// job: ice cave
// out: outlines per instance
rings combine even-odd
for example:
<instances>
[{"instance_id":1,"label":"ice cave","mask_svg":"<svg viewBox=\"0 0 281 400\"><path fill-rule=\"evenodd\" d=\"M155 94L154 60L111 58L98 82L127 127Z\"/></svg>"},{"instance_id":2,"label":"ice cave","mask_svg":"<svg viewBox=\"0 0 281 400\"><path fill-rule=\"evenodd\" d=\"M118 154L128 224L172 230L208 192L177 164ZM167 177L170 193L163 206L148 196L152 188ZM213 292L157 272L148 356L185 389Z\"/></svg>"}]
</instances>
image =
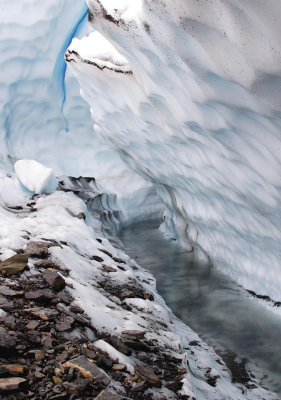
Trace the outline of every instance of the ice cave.
<instances>
[{"instance_id":1,"label":"ice cave","mask_svg":"<svg viewBox=\"0 0 281 400\"><path fill-rule=\"evenodd\" d=\"M281 400L281 34L281 1L277 0L51 0L44 2L21 0L17 3L0 0L0 399L192 400Z\"/></svg>"}]
</instances>

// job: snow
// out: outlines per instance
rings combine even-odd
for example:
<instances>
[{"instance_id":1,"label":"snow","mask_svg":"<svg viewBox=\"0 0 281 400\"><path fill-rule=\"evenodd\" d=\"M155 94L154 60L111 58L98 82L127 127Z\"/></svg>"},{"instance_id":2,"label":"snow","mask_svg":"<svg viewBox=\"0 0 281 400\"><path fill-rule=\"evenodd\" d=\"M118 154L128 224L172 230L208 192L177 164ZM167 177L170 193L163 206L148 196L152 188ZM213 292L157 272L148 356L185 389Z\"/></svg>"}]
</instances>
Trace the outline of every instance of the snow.
<instances>
[{"instance_id":1,"label":"snow","mask_svg":"<svg viewBox=\"0 0 281 400\"><path fill-rule=\"evenodd\" d=\"M29 190L37 194L50 193L54 192L58 185L58 181L53 172L51 168L49 168L38 162L34 160L19 160L14 164L14 168L17 176L21 183Z\"/></svg>"}]
</instances>

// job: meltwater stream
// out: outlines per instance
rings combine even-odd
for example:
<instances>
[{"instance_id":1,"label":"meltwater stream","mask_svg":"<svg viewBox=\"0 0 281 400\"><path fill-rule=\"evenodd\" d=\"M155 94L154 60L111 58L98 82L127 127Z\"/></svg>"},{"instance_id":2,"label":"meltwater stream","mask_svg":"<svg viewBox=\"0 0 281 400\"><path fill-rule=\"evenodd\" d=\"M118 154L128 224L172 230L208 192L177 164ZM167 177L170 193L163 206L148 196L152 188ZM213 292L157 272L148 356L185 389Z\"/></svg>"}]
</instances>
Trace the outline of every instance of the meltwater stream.
<instances>
[{"instance_id":1,"label":"meltwater stream","mask_svg":"<svg viewBox=\"0 0 281 400\"><path fill-rule=\"evenodd\" d=\"M200 263L182 249L174 242L165 238L158 229L159 221L137 223L121 230L120 236L126 252L142 266L152 272L157 281L157 289L176 316L193 328L205 341L211 345L221 354L230 354L234 352L241 359L246 358L249 362L248 366L255 370L255 376L261 377L264 386L278 393L281 399L281 318L247 295L245 291L227 277L209 265Z\"/></svg>"}]
</instances>

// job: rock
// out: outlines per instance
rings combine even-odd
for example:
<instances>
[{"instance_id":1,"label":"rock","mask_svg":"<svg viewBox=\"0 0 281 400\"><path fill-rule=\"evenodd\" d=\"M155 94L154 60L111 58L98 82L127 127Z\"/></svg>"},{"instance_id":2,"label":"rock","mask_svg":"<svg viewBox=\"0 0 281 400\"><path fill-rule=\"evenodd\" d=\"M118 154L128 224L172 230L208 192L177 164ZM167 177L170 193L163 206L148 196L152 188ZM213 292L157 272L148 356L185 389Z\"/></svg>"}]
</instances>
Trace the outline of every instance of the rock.
<instances>
[{"instance_id":1,"label":"rock","mask_svg":"<svg viewBox=\"0 0 281 400\"><path fill-rule=\"evenodd\" d=\"M45 337L43 341L43 345L44 349L51 349L53 347L52 340L50 337Z\"/></svg>"},{"instance_id":2,"label":"rock","mask_svg":"<svg viewBox=\"0 0 281 400\"><path fill-rule=\"evenodd\" d=\"M73 318L77 321L81 323L83 325L89 325L89 320L82 316L78 314L76 314L69 310L64 304L60 303L58 304L57 305L57 309L62 312L68 315Z\"/></svg>"},{"instance_id":3,"label":"rock","mask_svg":"<svg viewBox=\"0 0 281 400\"><path fill-rule=\"evenodd\" d=\"M13 311L15 307L14 308L14 303L11 301L9 301L4 297L0 295L0 308L5 311Z\"/></svg>"},{"instance_id":4,"label":"rock","mask_svg":"<svg viewBox=\"0 0 281 400\"><path fill-rule=\"evenodd\" d=\"M37 261L38 262L34 263L35 267L48 268L56 268L56 267L55 263L51 260L49 259L45 259L47 260L41 259L43 260Z\"/></svg>"},{"instance_id":5,"label":"rock","mask_svg":"<svg viewBox=\"0 0 281 400\"><path fill-rule=\"evenodd\" d=\"M40 323L38 321L34 320L30 321L26 326L26 328L29 330L34 330L38 327Z\"/></svg>"},{"instance_id":6,"label":"rock","mask_svg":"<svg viewBox=\"0 0 281 400\"><path fill-rule=\"evenodd\" d=\"M18 296L23 294L23 292L22 291L18 291L12 290L10 288L6 286L0 286L0 294L7 296Z\"/></svg>"},{"instance_id":7,"label":"rock","mask_svg":"<svg viewBox=\"0 0 281 400\"><path fill-rule=\"evenodd\" d=\"M32 257L40 258L45 259L49 256L49 248L53 246L60 246L59 244L46 241L32 241L30 242L29 242L24 252L29 256Z\"/></svg>"},{"instance_id":8,"label":"rock","mask_svg":"<svg viewBox=\"0 0 281 400\"><path fill-rule=\"evenodd\" d=\"M101 257L94 255L96 256L91 256L91 260L93 260L99 262L103 262L104 261Z\"/></svg>"},{"instance_id":9,"label":"rock","mask_svg":"<svg viewBox=\"0 0 281 400\"><path fill-rule=\"evenodd\" d=\"M45 375L44 374L38 371L36 371L34 375L36 377L34 378L41 379L45 377Z\"/></svg>"},{"instance_id":10,"label":"rock","mask_svg":"<svg viewBox=\"0 0 281 400\"><path fill-rule=\"evenodd\" d=\"M113 260L118 263L121 263L126 264L126 261L123 260L117 257L113 257Z\"/></svg>"},{"instance_id":11,"label":"rock","mask_svg":"<svg viewBox=\"0 0 281 400\"><path fill-rule=\"evenodd\" d=\"M94 399L97 400L121 400L121 397L115 393L109 392L111 391L104 390Z\"/></svg>"},{"instance_id":12,"label":"rock","mask_svg":"<svg viewBox=\"0 0 281 400\"><path fill-rule=\"evenodd\" d=\"M66 316L64 319L64 320L57 322L56 325L55 329L60 332L63 332L71 329L72 325L74 322L74 318L70 316Z\"/></svg>"},{"instance_id":13,"label":"rock","mask_svg":"<svg viewBox=\"0 0 281 400\"><path fill-rule=\"evenodd\" d=\"M130 355L132 354L132 350L127 346L119 339L114 337L111 340L112 345L119 351L125 355L131 356Z\"/></svg>"},{"instance_id":14,"label":"rock","mask_svg":"<svg viewBox=\"0 0 281 400\"><path fill-rule=\"evenodd\" d=\"M97 249L101 252L102 252L107 255L111 258L113 257L111 253L108 251L104 249Z\"/></svg>"},{"instance_id":15,"label":"rock","mask_svg":"<svg viewBox=\"0 0 281 400\"><path fill-rule=\"evenodd\" d=\"M13 364L8 364L6 365L1 365L0 368L0 376L6 375L7 374L15 376L20 375L22 375L24 372L24 367L23 365Z\"/></svg>"},{"instance_id":16,"label":"rock","mask_svg":"<svg viewBox=\"0 0 281 400\"><path fill-rule=\"evenodd\" d=\"M31 314L43 320L52 320L59 314L58 311L54 310L55 309L41 308L35 308L31 309L28 309L24 311L31 312Z\"/></svg>"},{"instance_id":17,"label":"rock","mask_svg":"<svg viewBox=\"0 0 281 400\"><path fill-rule=\"evenodd\" d=\"M141 341L137 340L131 340L129 339L125 341L125 345L126 345L135 350L139 351L143 351L148 352L150 351L150 347Z\"/></svg>"},{"instance_id":18,"label":"rock","mask_svg":"<svg viewBox=\"0 0 281 400\"><path fill-rule=\"evenodd\" d=\"M78 219L82 219L85 220L86 218L85 214L82 212L80 212L77 216Z\"/></svg>"},{"instance_id":19,"label":"rock","mask_svg":"<svg viewBox=\"0 0 281 400\"><path fill-rule=\"evenodd\" d=\"M8 333L2 328L0 328L0 350L5 351L13 349L16 345L15 341L12 336Z\"/></svg>"},{"instance_id":20,"label":"rock","mask_svg":"<svg viewBox=\"0 0 281 400\"><path fill-rule=\"evenodd\" d=\"M38 290L25 292L25 298L30 300L45 301L51 301L54 297L54 293L52 290L48 289L40 289Z\"/></svg>"},{"instance_id":21,"label":"rock","mask_svg":"<svg viewBox=\"0 0 281 400\"><path fill-rule=\"evenodd\" d=\"M7 391L18 390L20 386L21 385L28 380L25 379L20 377L10 377L8 378L0 378L0 391L6 392Z\"/></svg>"},{"instance_id":22,"label":"rock","mask_svg":"<svg viewBox=\"0 0 281 400\"><path fill-rule=\"evenodd\" d=\"M153 370L149 367L139 366L135 366L134 369L136 375L141 379L152 385L157 385L160 383L159 379L155 374Z\"/></svg>"},{"instance_id":23,"label":"rock","mask_svg":"<svg viewBox=\"0 0 281 400\"><path fill-rule=\"evenodd\" d=\"M44 279L54 290L59 291L65 288L66 284L64 278L55 271L53 271L46 269L48 270L43 271L43 275L42 273Z\"/></svg>"},{"instance_id":24,"label":"rock","mask_svg":"<svg viewBox=\"0 0 281 400\"><path fill-rule=\"evenodd\" d=\"M129 290L121 292L120 297L122 299L126 298L130 298L135 297L134 292L133 292Z\"/></svg>"},{"instance_id":25,"label":"rock","mask_svg":"<svg viewBox=\"0 0 281 400\"><path fill-rule=\"evenodd\" d=\"M132 340L141 339L145 337L146 331L134 330L125 330L121 332L121 334L122 336Z\"/></svg>"},{"instance_id":26,"label":"rock","mask_svg":"<svg viewBox=\"0 0 281 400\"><path fill-rule=\"evenodd\" d=\"M29 352L30 354L34 354L34 357L36 361L40 361L44 360L45 356L45 352L42 350L30 350Z\"/></svg>"},{"instance_id":27,"label":"rock","mask_svg":"<svg viewBox=\"0 0 281 400\"><path fill-rule=\"evenodd\" d=\"M127 366L124 364L115 364L112 366L112 370L117 371L122 371L120 372L125 371L127 370Z\"/></svg>"},{"instance_id":28,"label":"rock","mask_svg":"<svg viewBox=\"0 0 281 400\"><path fill-rule=\"evenodd\" d=\"M131 390L133 391L131 392L137 392L142 391L146 389L146 382L144 381L137 383L133 386Z\"/></svg>"},{"instance_id":29,"label":"rock","mask_svg":"<svg viewBox=\"0 0 281 400\"><path fill-rule=\"evenodd\" d=\"M28 255L26 254L17 254L0 263L0 272L5 276L11 276L23 271L28 265Z\"/></svg>"},{"instance_id":30,"label":"rock","mask_svg":"<svg viewBox=\"0 0 281 400\"><path fill-rule=\"evenodd\" d=\"M118 271L114 268L103 264L102 267L104 271L108 273L114 272Z\"/></svg>"},{"instance_id":31,"label":"rock","mask_svg":"<svg viewBox=\"0 0 281 400\"><path fill-rule=\"evenodd\" d=\"M85 379L89 380L91 382L98 383L102 386L105 387L109 385L110 384L110 380L108 376L93 363L89 361L84 355L78 357L66 362L63 367L67 367L79 370Z\"/></svg>"}]
</instances>

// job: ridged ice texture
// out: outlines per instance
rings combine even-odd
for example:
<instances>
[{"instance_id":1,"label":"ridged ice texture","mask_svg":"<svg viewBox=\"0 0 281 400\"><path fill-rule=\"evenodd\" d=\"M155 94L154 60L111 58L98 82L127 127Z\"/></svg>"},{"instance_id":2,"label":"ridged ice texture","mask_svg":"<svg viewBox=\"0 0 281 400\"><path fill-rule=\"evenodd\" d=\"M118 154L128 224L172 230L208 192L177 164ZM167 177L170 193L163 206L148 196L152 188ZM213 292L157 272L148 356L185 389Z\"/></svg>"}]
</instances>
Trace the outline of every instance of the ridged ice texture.
<instances>
[{"instance_id":1,"label":"ridged ice texture","mask_svg":"<svg viewBox=\"0 0 281 400\"><path fill-rule=\"evenodd\" d=\"M104 191L112 190L118 194L119 203L117 206L123 209L123 219L139 218L139 211L157 213L159 201L150 186L130 170L115 152L94 133L88 104L80 97L80 87L65 63L64 54L72 39L87 33L90 28L88 24L88 8L84 0L49 0L45 2L39 2L35 0L19 0L16 5L8 0L1 0L0 13L0 176L5 176L8 169L12 174L14 161L18 159L34 159L53 169L56 175L94 176L102 186ZM131 204L138 204L139 208L134 210ZM11 157L12 163L8 161L7 154ZM133 181L133 184L128 185L128 181Z\"/></svg>"},{"instance_id":2,"label":"ridged ice texture","mask_svg":"<svg viewBox=\"0 0 281 400\"><path fill-rule=\"evenodd\" d=\"M98 50L99 40L80 42L81 53L88 54L89 62L80 56L77 40L65 55L78 75L85 99L89 102L97 130L127 159L128 165L152 183L166 206L164 230L181 241L190 251L196 244L210 256L216 266L247 288L280 301L281 271L281 207L280 203L281 181L280 142L281 120L281 59L280 48L281 26L281 4L279 0L215 0L211 1L177 0L137 1L135 9L129 0L88 0L91 24L110 41L131 66L132 74L119 73L117 69L97 68L97 60L100 66L102 57ZM109 56L105 50L104 66Z\"/></svg>"}]
</instances>

